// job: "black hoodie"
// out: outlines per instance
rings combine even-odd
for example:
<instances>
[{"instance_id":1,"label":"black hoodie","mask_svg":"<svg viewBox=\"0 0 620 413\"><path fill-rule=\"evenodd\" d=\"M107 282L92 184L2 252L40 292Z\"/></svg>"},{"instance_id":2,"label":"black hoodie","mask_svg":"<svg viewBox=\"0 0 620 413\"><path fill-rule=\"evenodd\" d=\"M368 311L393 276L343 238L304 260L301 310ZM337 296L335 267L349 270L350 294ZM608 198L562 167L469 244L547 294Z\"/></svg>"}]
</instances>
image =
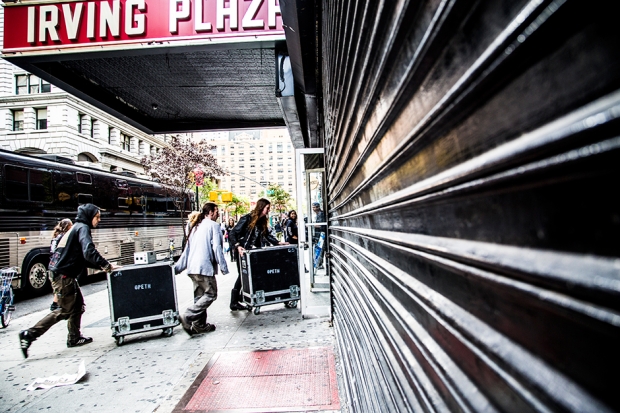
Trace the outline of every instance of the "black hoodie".
<instances>
[{"instance_id":1,"label":"black hoodie","mask_svg":"<svg viewBox=\"0 0 620 413\"><path fill-rule=\"evenodd\" d=\"M99 269L103 269L109 265L108 261L100 255L96 249L91 236L92 220L99 211L98 207L92 204L86 204L80 206L73 226L68 235L65 248L61 253L56 268L49 268L59 274L71 277L76 277L81 274L85 267Z\"/></svg>"}]
</instances>

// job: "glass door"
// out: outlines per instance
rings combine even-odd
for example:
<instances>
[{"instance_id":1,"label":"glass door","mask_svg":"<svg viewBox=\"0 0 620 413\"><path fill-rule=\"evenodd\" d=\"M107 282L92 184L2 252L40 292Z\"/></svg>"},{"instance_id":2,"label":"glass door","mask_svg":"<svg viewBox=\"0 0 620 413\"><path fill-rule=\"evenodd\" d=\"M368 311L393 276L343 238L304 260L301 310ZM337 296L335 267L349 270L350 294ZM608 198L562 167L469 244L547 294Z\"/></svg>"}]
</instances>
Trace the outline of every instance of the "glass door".
<instances>
[{"instance_id":1,"label":"glass door","mask_svg":"<svg viewBox=\"0 0 620 413\"><path fill-rule=\"evenodd\" d=\"M324 159L324 149L300 149L296 151L297 181L299 256L299 267L301 286L301 310L303 318L316 317L331 317L330 276L326 257L327 253L328 243L326 200L325 195L326 187Z\"/></svg>"}]
</instances>

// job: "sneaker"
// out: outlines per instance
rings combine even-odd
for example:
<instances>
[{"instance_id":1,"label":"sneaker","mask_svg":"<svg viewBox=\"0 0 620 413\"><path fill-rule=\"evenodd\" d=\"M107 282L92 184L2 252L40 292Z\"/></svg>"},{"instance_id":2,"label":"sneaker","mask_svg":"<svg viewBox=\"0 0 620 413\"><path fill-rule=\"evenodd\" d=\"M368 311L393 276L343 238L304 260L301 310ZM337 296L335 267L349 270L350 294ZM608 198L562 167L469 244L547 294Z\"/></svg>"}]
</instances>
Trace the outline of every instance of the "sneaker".
<instances>
[{"instance_id":1,"label":"sneaker","mask_svg":"<svg viewBox=\"0 0 620 413\"><path fill-rule=\"evenodd\" d=\"M208 323L204 324L205 325L200 325L195 322L191 324L191 329L194 334L200 334L210 332L215 330L216 326L212 324Z\"/></svg>"},{"instance_id":2,"label":"sneaker","mask_svg":"<svg viewBox=\"0 0 620 413\"><path fill-rule=\"evenodd\" d=\"M52 312L56 310L61 308L60 305L56 302L52 302L52 304L50 306L50 311L52 311Z\"/></svg>"},{"instance_id":3,"label":"sneaker","mask_svg":"<svg viewBox=\"0 0 620 413\"><path fill-rule=\"evenodd\" d=\"M192 324L188 323L184 315L179 314L179 320L181 323L182 327L187 334L191 336L194 334L195 334L192 329Z\"/></svg>"},{"instance_id":4,"label":"sneaker","mask_svg":"<svg viewBox=\"0 0 620 413\"><path fill-rule=\"evenodd\" d=\"M75 347L84 345L93 342L93 339L89 337L81 337L74 341L68 340L67 343L67 347Z\"/></svg>"},{"instance_id":5,"label":"sneaker","mask_svg":"<svg viewBox=\"0 0 620 413\"><path fill-rule=\"evenodd\" d=\"M28 330L23 330L19 332L20 347L24 356L24 358L28 358L28 349L33 341L35 340L33 339L32 339Z\"/></svg>"}]
</instances>

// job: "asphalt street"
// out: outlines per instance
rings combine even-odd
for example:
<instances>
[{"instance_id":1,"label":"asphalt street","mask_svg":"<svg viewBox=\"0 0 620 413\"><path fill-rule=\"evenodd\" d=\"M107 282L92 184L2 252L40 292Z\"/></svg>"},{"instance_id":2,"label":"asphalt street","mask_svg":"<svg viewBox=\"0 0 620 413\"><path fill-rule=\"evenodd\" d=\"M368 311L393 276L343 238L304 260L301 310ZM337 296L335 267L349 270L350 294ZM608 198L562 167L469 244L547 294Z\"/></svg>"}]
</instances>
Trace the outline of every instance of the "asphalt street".
<instances>
[{"instance_id":1,"label":"asphalt street","mask_svg":"<svg viewBox=\"0 0 620 413\"><path fill-rule=\"evenodd\" d=\"M258 316L246 311L231 312L228 307L231 288L236 278L236 268L231 264L231 274L218 276L218 299L209 309L209 322L217 324L216 331L190 338L178 325L171 337L164 337L159 330L127 336L124 346L117 346L111 335L107 286L102 277L83 286L86 308L82 321L82 333L95 339L92 344L75 348L66 348L66 322L60 322L31 345L28 359L24 359L19 348L18 331L33 325L49 311L52 295L35 298L17 300L14 318L8 328L0 330L0 370L4 378L0 383L0 411L5 412L159 412L171 412L212 357L219 352L293 348L334 347L333 330L325 318L303 319L298 309L288 309L280 304L264 307ZM37 378L76 373L81 360L86 363L86 376L76 384L43 390L27 391L27 387ZM175 276L179 309L184 310L192 301L191 280L183 273Z\"/></svg>"}]
</instances>

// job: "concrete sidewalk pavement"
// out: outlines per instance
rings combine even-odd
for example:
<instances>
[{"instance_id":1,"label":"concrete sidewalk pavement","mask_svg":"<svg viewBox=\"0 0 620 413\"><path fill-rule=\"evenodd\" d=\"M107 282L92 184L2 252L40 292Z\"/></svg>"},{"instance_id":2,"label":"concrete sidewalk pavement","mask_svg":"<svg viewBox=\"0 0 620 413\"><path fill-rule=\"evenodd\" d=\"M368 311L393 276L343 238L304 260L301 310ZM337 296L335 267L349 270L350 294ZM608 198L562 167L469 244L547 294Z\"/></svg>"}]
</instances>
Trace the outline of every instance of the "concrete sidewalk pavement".
<instances>
[{"instance_id":1,"label":"concrete sidewalk pavement","mask_svg":"<svg viewBox=\"0 0 620 413\"><path fill-rule=\"evenodd\" d=\"M290 366L302 365L295 358L312 356L319 349L333 358L335 351L334 334L327 319L303 319L298 309L286 309L282 303L263 307L259 316L246 311L231 312L228 307L231 289L236 278L236 266L229 263L230 275L218 275L218 298L209 309L208 321L217 325L216 331L191 337L177 326L172 337L165 337L158 331L126 336L125 345L118 347L111 336L107 288L86 297L87 308L82 321L83 334L94 338L93 344L75 348L66 348L66 322L62 321L32 344L27 361L22 356L17 337L19 331L32 325L45 315L45 310L12 320L7 329L0 330L0 369L4 377L0 384L0 411L13 412L45 411L50 412L163 412L182 411L191 401L192 411L209 411L194 409L214 394L213 389L219 390L218 398L233 397L232 402L248 411L340 411L337 403L317 405L295 406L291 409L260 407L249 408L253 401L237 397L239 392L248 392L251 386L258 386L259 395L267 395L267 386L290 381L293 391L302 387L302 377L317 377L317 360L305 360L310 370L287 376L271 376L267 373L239 373L238 363L253 365L253 360L274 360L274 355L282 354ZM37 378L77 372L81 360L85 361L87 374L79 383L45 390L27 391L26 387ZM193 301L191 282L185 274L178 274L176 278L179 307L182 312ZM232 395L226 389L227 382L232 386L247 385ZM288 349L281 352L250 353L255 350ZM221 378L213 379L214 372L213 367L219 367ZM206 377L211 381L207 384L220 387L198 386ZM246 382L259 374L263 380ZM336 391L331 400L337 402L338 395ZM222 371L230 363L228 373ZM326 383L316 383L309 386L322 385Z\"/></svg>"}]
</instances>

